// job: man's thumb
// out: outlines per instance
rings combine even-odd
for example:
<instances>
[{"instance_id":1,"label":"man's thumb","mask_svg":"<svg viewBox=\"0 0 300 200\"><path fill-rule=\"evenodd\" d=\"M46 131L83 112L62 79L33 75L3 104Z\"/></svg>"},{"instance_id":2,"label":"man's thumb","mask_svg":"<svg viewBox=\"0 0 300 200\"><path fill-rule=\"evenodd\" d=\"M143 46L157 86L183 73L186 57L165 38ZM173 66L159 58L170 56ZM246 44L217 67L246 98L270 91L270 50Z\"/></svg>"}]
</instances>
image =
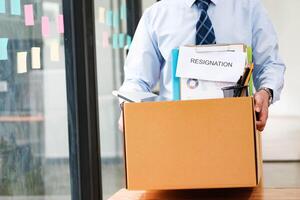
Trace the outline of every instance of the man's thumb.
<instances>
[{"instance_id":1,"label":"man's thumb","mask_svg":"<svg viewBox=\"0 0 300 200\"><path fill-rule=\"evenodd\" d=\"M262 102L261 98L258 96L256 96L255 101L255 111L259 113L260 111L261 113Z\"/></svg>"}]
</instances>

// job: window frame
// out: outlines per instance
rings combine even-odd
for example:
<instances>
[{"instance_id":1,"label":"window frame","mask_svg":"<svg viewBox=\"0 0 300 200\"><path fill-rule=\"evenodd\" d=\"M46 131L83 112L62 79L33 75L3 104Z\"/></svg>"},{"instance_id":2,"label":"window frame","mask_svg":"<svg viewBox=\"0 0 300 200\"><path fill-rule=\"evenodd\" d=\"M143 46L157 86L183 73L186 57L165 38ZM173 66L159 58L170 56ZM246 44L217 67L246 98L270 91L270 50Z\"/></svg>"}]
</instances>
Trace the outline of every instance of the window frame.
<instances>
[{"instance_id":1,"label":"window frame","mask_svg":"<svg viewBox=\"0 0 300 200\"><path fill-rule=\"evenodd\" d=\"M94 0L63 0L63 9L65 25L65 36L64 41L65 45L66 67L67 93L68 115L70 165L70 179L72 200L103 200L102 190L100 148L100 142L98 106L97 72L95 42Z\"/></svg>"}]
</instances>

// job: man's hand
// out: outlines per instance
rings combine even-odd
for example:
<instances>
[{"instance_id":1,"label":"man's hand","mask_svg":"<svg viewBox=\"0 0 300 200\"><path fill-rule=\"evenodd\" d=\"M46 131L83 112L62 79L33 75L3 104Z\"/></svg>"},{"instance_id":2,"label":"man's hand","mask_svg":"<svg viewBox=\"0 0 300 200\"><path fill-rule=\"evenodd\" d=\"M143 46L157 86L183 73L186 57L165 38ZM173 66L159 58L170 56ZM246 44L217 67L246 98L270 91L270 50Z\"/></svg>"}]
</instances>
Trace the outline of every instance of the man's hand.
<instances>
[{"instance_id":1,"label":"man's hand","mask_svg":"<svg viewBox=\"0 0 300 200\"><path fill-rule=\"evenodd\" d=\"M259 131L263 131L266 125L268 117L269 98L269 94L265 91L264 90L260 90L254 95L255 105L255 110L257 114L257 119L256 124L257 122L257 128Z\"/></svg>"}]
</instances>

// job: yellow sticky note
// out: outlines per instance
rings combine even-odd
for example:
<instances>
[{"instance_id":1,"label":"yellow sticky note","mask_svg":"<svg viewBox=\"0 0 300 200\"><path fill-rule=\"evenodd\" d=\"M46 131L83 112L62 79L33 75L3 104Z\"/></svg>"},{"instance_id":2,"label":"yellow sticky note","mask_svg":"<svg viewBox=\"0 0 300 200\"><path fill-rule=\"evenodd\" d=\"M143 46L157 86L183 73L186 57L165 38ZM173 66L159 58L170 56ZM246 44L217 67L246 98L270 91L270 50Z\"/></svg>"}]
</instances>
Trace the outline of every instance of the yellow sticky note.
<instances>
[{"instance_id":1,"label":"yellow sticky note","mask_svg":"<svg viewBox=\"0 0 300 200\"><path fill-rule=\"evenodd\" d=\"M33 69L41 69L40 53L40 48L38 47L32 47L31 52L32 68Z\"/></svg>"},{"instance_id":2,"label":"yellow sticky note","mask_svg":"<svg viewBox=\"0 0 300 200\"><path fill-rule=\"evenodd\" d=\"M105 23L105 8L104 7L100 7L98 8L99 16L99 22L101 23Z\"/></svg>"},{"instance_id":3,"label":"yellow sticky note","mask_svg":"<svg viewBox=\"0 0 300 200\"><path fill-rule=\"evenodd\" d=\"M50 45L50 57L51 61L56 61L56 62L60 60L60 49L59 42L57 41L52 41Z\"/></svg>"},{"instance_id":4,"label":"yellow sticky note","mask_svg":"<svg viewBox=\"0 0 300 200\"><path fill-rule=\"evenodd\" d=\"M18 52L17 55L17 73L26 73L27 71L27 52Z\"/></svg>"}]
</instances>

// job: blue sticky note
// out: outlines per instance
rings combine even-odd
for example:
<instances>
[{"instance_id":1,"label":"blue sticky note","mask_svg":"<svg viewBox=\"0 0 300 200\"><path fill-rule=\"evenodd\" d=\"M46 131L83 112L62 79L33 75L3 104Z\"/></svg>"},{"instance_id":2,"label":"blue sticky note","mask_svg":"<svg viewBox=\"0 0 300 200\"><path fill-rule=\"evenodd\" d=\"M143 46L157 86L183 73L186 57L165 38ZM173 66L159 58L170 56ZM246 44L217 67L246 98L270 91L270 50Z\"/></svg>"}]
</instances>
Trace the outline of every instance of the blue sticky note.
<instances>
[{"instance_id":1,"label":"blue sticky note","mask_svg":"<svg viewBox=\"0 0 300 200\"><path fill-rule=\"evenodd\" d=\"M106 14L106 23L108 26L112 26L113 24L113 11L112 10L108 10Z\"/></svg>"},{"instance_id":2,"label":"blue sticky note","mask_svg":"<svg viewBox=\"0 0 300 200\"><path fill-rule=\"evenodd\" d=\"M127 12L125 11L127 11L126 7L126 3L123 2L120 7L120 16L121 20L125 20L127 17Z\"/></svg>"},{"instance_id":3,"label":"blue sticky note","mask_svg":"<svg viewBox=\"0 0 300 200\"><path fill-rule=\"evenodd\" d=\"M0 38L0 60L7 60L8 58L7 48L8 44L8 38Z\"/></svg>"},{"instance_id":4,"label":"blue sticky note","mask_svg":"<svg viewBox=\"0 0 300 200\"><path fill-rule=\"evenodd\" d=\"M124 33L120 33L119 36L119 48L124 48L125 44L125 34Z\"/></svg>"},{"instance_id":5,"label":"blue sticky note","mask_svg":"<svg viewBox=\"0 0 300 200\"><path fill-rule=\"evenodd\" d=\"M118 34L114 33L116 34L113 34L113 39L112 44L113 42L113 47L114 49L118 49L119 45L118 47L119 43L118 45Z\"/></svg>"},{"instance_id":6,"label":"blue sticky note","mask_svg":"<svg viewBox=\"0 0 300 200\"><path fill-rule=\"evenodd\" d=\"M129 48L132 42L132 37L128 35L126 41L127 39L127 44L128 48Z\"/></svg>"},{"instance_id":7,"label":"blue sticky note","mask_svg":"<svg viewBox=\"0 0 300 200\"><path fill-rule=\"evenodd\" d=\"M119 13L115 12L113 15L113 26L114 28L118 28L119 26L119 20L120 22L119 17Z\"/></svg>"},{"instance_id":8,"label":"blue sticky note","mask_svg":"<svg viewBox=\"0 0 300 200\"><path fill-rule=\"evenodd\" d=\"M6 7L5 0L0 0L0 13L6 13Z\"/></svg>"},{"instance_id":9,"label":"blue sticky note","mask_svg":"<svg viewBox=\"0 0 300 200\"><path fill-rule=\"evenodd\" d=\"M14 15L21 15L21 4L20 0L12 0L10 1L11 5L10 3L11 9L11 14Z\"/></svg>"}]
</instances>

